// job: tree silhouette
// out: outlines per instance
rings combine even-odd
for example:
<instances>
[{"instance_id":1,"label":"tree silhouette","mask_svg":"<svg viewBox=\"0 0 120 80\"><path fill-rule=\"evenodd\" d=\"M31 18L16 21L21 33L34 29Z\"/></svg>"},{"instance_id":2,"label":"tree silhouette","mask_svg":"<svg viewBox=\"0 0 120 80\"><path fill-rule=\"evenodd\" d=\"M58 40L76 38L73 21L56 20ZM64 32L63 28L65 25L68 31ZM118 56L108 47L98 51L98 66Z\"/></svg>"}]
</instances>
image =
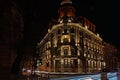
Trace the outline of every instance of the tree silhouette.
<instances>
[{"instance_id":1,"label":"tree silhouette","mask_svg":"<svg viewBox=\"0 0 120 80\"><path fill-rule=\"evenodd\" d=\"M19 75L20 68L20 64L22 57L22 55L18 55L15 60L13 64L12 65L11 71L12 73L17 75L18 73Z\"/></svg>"}]
</instances>

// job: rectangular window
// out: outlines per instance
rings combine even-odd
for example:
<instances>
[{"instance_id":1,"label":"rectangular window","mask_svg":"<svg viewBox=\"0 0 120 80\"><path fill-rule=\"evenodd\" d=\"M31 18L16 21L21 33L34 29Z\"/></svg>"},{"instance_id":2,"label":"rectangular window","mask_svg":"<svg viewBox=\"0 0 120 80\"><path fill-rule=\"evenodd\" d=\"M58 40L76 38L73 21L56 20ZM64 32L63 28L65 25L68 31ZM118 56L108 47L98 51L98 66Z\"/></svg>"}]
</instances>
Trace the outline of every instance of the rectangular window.
<instances>
[{"instance_id":1,"label":"rectangular window","mask_svg":"<svg viewBox=\"0 0 120 80\"><path fill-rule=\"evenodd\" d=\"M61 50L59 49L58 48L56 56L59 56L61 54Z\"/></svg>"},{"instance_id":2,"label":"rectangular window","mask_svg":"<svg viewBox=\"0 0 120 80\"><path fill-rule=\"evenodd\" d=\"M75 59L71 59L70 62L70 66L73 67L77 67L77 60Z\"/></svg>"},{"instance_id":3,"label":"rectangular window","mask_svg":"<svg viewBox=\"0 0 120 80\"><path fill-rule=\"evenodd\" d=\"M68 29L64 29L64 33L67 34L68 33L67 30Z\"/></svg>"},{"instance_id":4,"label":"rectangular window","mask_svg":"<svg viewBox=\"0 0 120 80\"><path fill-rule=\"evenodd\" d=\"M73 47L71 50L71 55L73 56L77 56L77 53Z\"/></svg>"},{"instance_id":5,"label":"rectangular window","mask_svg":"<svg viewBox=\"0 0 120 80\"><path fill-rule=\"evenodd\" d=\"M68 59L64 59L64 68L68 68Z\"/></svg>"},{"instance_id":6,"label":"rectangular window","mask_svg":"<svg viewBox=\"0 0 120 80\"><path fill-rule=\"evenodd\" d=\"M69 48L65 48L67 47L63 48L64 56L67 56L68 54L68 52Z\"/></svg>"},{"instance_id":7,"label":"rectangular window","mask_svg":"<svg viewBox=\"0 0 120 80\"><path fill-rule=\"evenodd\" d=\"M60 68L61 67L61 63L60 60L56 60L55 62L55 66L56 68Z\"/></svg>"}]
</instances>

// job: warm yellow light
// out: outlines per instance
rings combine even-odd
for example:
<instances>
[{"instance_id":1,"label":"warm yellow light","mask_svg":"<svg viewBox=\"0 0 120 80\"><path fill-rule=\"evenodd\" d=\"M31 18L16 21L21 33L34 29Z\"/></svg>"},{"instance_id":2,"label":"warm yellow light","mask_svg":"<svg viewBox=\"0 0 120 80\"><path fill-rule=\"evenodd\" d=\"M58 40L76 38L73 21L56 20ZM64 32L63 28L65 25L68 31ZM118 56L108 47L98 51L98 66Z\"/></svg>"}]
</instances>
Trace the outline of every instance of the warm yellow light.
<instances>
[{"instance_id":1,"label":"warm yellow light","mask_svg":"<svg viewBox=\"0 0 120 80\"><path fill-rule=\"evenodd\" d=\"M67 38L66 34L64 37Z\"/></svg>"},{"instance_id":2,"label":"warm yellow light","mask_svg":"<svg viewBox=\"0 0 120 80\"><path fill-rule=\"evenodd\" d=\"M85 28L88 29L87 25L85 25Z\"/></svg>"},{"instance_id":3,"label":"warm yellow light","mask_svg":"<svg viewBox=\"0 0 120 80\"><path fill-rule=\"evenodd\" d=\"M62 65L64 62L64 60L62 58L61 61Z\"/></svg>"}]
</instances>

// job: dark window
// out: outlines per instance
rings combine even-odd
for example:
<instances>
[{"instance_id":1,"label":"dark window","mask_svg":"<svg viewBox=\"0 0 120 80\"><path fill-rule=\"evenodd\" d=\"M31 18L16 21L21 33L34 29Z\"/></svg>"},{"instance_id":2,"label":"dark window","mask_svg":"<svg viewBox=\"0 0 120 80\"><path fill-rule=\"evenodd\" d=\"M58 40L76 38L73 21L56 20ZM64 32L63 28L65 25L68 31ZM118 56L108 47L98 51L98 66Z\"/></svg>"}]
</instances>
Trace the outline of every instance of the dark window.
<instances>
[{"instance_id":1,"label":"dark window","mask_svg":"<svg viewBox=\"0 0 120 80\"><path fill-rule=\"evenodd\" d=\"M74 35L71 35L71 39L74 39Z\"/></svg>"},{"instance_id":2,"label":"dark window","mask_svg":"<svg viewBox=\"0 0 120 80\"><path fill-rule=\"evenodd\" d=\"M70 32L73 33L75 32L73 27L72 29L71 27Z\"/></svg>"},{"instance_id":3,"label":"dark window","mask_svg":"<svg viewBox=\"0 0 120 80\"><path fill-rule=\"evenodd\" d=\"M55 62L55 66L56 68L60 68L61 66L60 60L56 60Z\"/></svg>"},{"instance_id":4,"label":"dark window","mask_svg":"<svg viewBox=\"0 0 120 80\"><path fill-rule=\"evenodd\" d=\"M83 35L81 30L79 33L80 37L81 36Z\"/></svg>"},{"instance_id":5,"label":"dark window","mask_svg":"<svg viewBox=\"0 0 120 80\"><path fill-rule=\"evenodd\" d=\"M72 59L70 62L71 67L77 67L77 63L78 65L77 60L73 59Z\"/></svg>"},{"instance_id":6,"label":"dark window","mask_svg":"<svg viewBox=\"0 0 120 80\"><path fill-rule=\"evenodd\" d=\"M59 46L61 42L61 38L62 37L58 36L58 40L57 45Z\"/></svg>"},{"instance_id":7,"label":"dark window","mask_svg":"<svg viewBox=\"0 0 120 80\"><path fill-rule=\"evenodd\" d=\"M59 56L61 51L59 48L56 55Z\"/></svg>"},{"instance_id":8,"label":"dark window","mask_svg":"<svg viewBox=\"0 0 120 80\"><path fill-rule=\"evenodd\" d=\"M58 28L58 34L62 33L61 32L60 28L59 30Z\"/></svg>"},{"instance_id":9,"label":"dark window","mask_svg":"<svg viewBox=\"0 0 120 80\"><path fill-rule=\"evenodd\" d=\"M67 29L64 29L64 34L67 34Z\"/></svg>"},{"instance_id":10,"label":"dark window","mask_svg":"<svg viewBox=\"0 0 120 80\"><path fill-rule=\"evenodd\" d=\"M72 56L76 56L77 54L75 51L74 47L72 50L71 48L71 54Z\"/></svg>"},{"instance_id":11,"label":"dark window","mask_svg":"<svg viewBox=\"0 0 120 80\"><path fill-rule=\"evenodd\" d=\"M49 67L49 62L47 62L46 65L46 67Z\"/></svg>"}]
</instances>

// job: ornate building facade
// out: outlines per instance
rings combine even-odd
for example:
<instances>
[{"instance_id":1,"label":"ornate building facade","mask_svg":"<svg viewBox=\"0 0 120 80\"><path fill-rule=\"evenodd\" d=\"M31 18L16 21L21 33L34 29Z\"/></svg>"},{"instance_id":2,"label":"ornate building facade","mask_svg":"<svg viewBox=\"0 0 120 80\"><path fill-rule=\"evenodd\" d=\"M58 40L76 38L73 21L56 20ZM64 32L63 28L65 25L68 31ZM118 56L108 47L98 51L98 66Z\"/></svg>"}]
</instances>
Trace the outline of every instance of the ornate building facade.
<instances>
[{"instance_id":1,"label":"ornate building facade","mask_svg":"<svg viewBox=\"0 0 120 80\"><path fill-rule=\"evenodd\" d=\"M53 21L54 23L50 25L50 27L48 30L48 32L42 40L38 43L37 44L37 48L38 58L35 59L38 61L40 60L38 59L42 59L42 64L38 65L40 64L37 65L37 70L41 70L51 72L66 72L81 73L92 72L101 70L102 66L105 66L103 50L103 46L102 42L103 42L102 38L95 32L96 26L90 22L90 21L85 18L81 16L81 17L76 18L75 13L75 9L72 4L72 1L68 0L65 0L61 2L61 6L58 10L59 17L57 21Z\"/></svg>"}]
</instances>

